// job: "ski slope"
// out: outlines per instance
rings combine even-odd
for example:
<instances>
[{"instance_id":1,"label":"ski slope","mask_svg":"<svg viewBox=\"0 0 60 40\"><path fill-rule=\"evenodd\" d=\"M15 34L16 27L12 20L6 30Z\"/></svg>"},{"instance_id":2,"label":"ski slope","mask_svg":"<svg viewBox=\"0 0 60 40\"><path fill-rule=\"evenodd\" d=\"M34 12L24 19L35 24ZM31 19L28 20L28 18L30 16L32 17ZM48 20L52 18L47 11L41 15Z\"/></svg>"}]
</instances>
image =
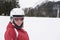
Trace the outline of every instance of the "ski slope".
<instances>
[{"instance_id":1,"label":"ski slope","mask_svg":"<svg viewBox=\"0 0 60 40\"><path fill-rule=\"evenodd\" d=\"M25 17L24 22L24 28L28 33L30 40L60 40L60 18L48 18L44 17L46 18L40 17ZM10 20L9 16L0 16L0 40L4 40L4 32L6 31L6 27L8 23Z\"/></svg>"}]
</instances>

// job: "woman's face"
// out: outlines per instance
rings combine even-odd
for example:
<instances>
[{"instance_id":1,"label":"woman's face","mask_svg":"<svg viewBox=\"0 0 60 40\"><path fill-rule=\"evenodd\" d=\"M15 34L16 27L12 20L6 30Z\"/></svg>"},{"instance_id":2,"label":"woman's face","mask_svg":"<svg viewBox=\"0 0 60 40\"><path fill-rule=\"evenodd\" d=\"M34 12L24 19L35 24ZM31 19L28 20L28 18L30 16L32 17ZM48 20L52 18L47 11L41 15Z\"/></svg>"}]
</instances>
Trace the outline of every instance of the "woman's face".
<instances>
[{"instance_id":1,"label":"woman's face","mask_svg":"<svg viewBox=\"0 0 60 40\"><path fill-rule=\"evenodd\" d=\"M15 21L16 25L21 26L22 22L23 24L23 19L25 18L21 17L14 17L14 23Z\"/></svg>"}]
</instances>

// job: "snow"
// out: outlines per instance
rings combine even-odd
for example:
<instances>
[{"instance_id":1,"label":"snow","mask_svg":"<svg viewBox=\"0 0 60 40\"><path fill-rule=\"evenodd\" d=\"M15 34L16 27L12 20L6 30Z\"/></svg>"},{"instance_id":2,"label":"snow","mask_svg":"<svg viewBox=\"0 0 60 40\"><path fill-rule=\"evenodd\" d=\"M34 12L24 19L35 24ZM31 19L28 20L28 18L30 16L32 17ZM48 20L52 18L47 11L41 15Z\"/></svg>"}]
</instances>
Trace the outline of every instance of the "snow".
<instances>
[{"instance_id":1,"label":"snow","mask_svg":"<svg viewBox=\"0 0 60 40\"><path fill-rule=\"evenodd\" d=\"M41 0L43 1L39 0L19 0L19 3L22 9L23 8L34 7L36 6L34 5L38 5L37 4L42 2L46 0Z\"/></svg>"},{"instance_id":2,"label":"snow","mask_svg":"<svg viewBox=\"0 0 60 40\"><path fill-rule=\"evenodd\" d=\"M27 8L32 7L33 8L37 5L43 3L41 2L52 1L56 1L54 2L60 1L60 0L19 0L19 4L21 8Z\"/></svg>"},{"instance_id":3,"label":"snow","mask_svg":"<svg viewBox=\"0 0 60 40\"><path fill-rule=\"evenodd\" d=\"M60 40L60 18L53 18L41 17L25 17L24 22L24 28L27 32L29 36L30 40ZM4 40L4 32L6 31L6 27L8 23L10 20L9 16L0 16L0 40Z\"/></svg>"}]
</instances>

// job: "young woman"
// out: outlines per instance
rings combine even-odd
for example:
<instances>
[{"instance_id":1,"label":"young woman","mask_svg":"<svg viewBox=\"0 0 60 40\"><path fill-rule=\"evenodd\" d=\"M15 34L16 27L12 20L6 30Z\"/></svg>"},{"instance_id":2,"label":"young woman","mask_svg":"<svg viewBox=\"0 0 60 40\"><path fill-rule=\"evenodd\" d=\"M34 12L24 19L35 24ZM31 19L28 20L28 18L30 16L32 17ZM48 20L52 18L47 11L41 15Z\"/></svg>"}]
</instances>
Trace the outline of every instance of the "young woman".
<instances>
[{"instance_id":1,"label":"young woman","mask_svg":"<svg viewBox=\"0 0 60 40\"><path fill-rule=\"evenodd\" d=\"M18 8L15 8L11 10L10 15L10 19L11 19L8 25L4 36L5 40L29 40L29 38L27 32L23 29L23 25L24 15L24 11L22 9Z\"/></svg>"}]
</instances>

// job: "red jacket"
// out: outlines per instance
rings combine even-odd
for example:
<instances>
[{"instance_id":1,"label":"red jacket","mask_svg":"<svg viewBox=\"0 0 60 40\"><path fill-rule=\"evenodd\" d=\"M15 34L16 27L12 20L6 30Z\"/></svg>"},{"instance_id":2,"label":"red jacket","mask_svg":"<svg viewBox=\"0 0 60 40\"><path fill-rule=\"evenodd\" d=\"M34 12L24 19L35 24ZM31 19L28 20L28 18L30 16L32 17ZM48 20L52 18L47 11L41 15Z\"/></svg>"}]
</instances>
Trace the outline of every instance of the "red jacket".
<instances>
[{"instance_id":1,"label":"red jacket","mask_svg":"<svg viewBox=\"0 0 60 40\"><path fill-rule=\"evenodd\" d=\"M15 31L14 27L10 21L7 27L7 29L4 36L5 40L29 40L29 38L27 32L22 29L18 30L16 29L18 33L18 37Z\"/></svg>"}]
</instances>

